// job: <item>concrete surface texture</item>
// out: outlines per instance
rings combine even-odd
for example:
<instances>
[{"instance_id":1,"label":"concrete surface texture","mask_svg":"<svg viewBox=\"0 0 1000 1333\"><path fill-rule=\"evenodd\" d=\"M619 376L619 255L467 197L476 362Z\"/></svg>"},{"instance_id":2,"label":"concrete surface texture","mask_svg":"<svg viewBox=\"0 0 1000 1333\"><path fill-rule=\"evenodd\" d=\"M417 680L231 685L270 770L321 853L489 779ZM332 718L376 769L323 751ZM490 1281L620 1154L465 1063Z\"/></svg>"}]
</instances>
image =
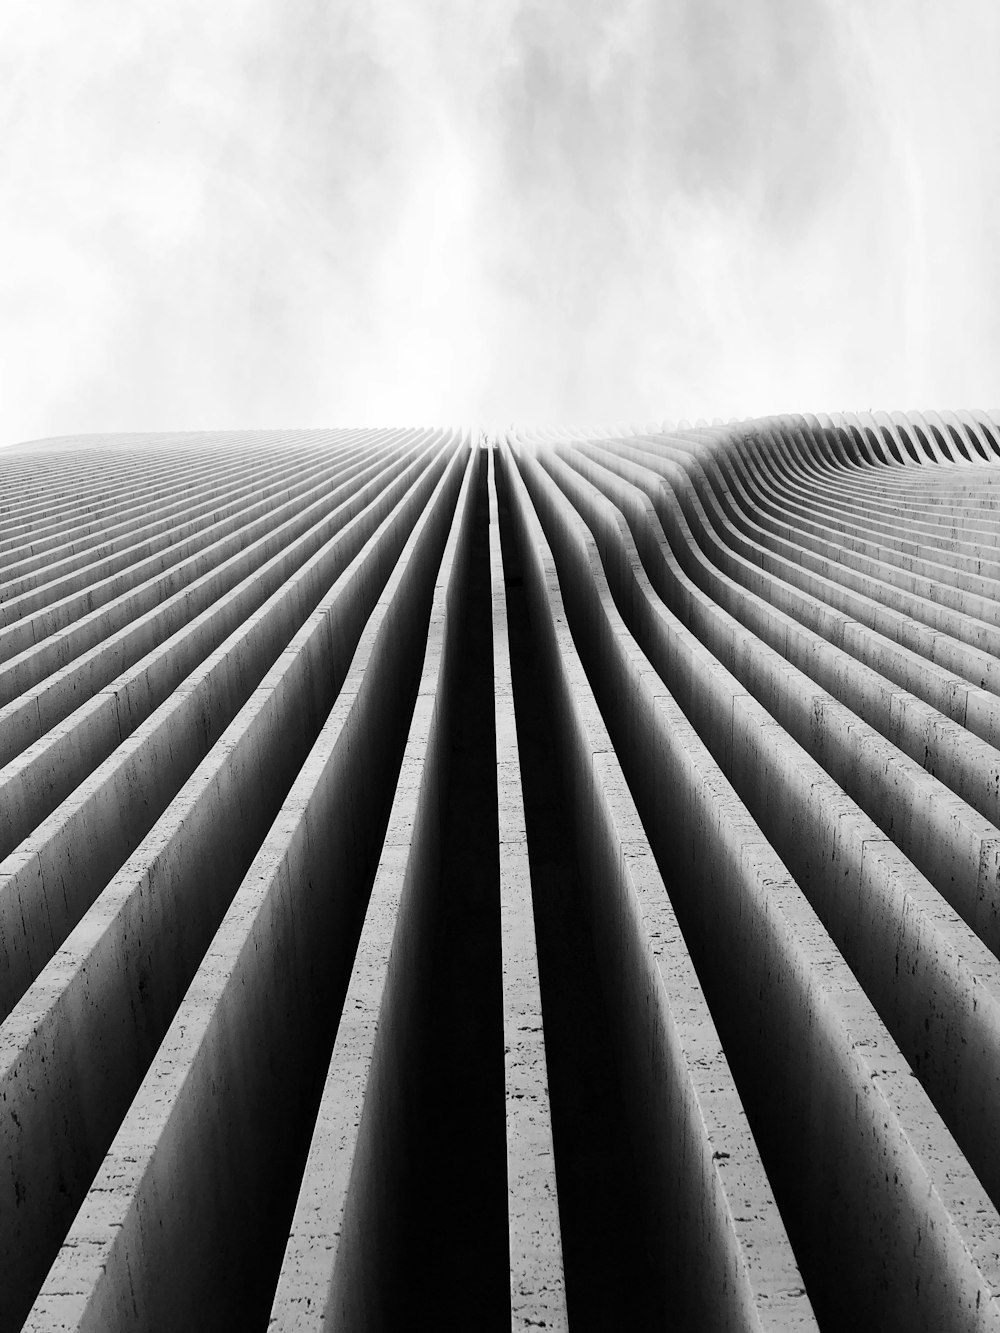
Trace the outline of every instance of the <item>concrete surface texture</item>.
<instances>
[{"instance_id":1,"label":"concrete surface texture","mask_svg":"<svg viewBox=\"0 0 1000 1333\"><path fill-rule=\"evenodd\" d=\"M0 453L0 1330L254 1330L1000 1330L1000 416L980 411L883 412L487 433L430 428L66 438Z\"/></svg>"}]
</instances>

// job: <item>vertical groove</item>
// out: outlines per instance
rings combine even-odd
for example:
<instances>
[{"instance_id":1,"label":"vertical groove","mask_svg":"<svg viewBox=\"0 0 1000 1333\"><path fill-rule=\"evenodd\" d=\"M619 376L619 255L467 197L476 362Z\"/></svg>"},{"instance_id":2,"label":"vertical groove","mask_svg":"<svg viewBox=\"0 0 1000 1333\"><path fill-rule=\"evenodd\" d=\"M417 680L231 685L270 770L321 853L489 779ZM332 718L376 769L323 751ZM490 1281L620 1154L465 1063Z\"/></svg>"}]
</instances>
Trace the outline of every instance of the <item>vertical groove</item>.
<instances>
[{"instance_id":1,"label":"vertical groove","mask_svg":"<svg viewBox=\"0 0 1000 1333\"><path fill-rule=\"evenodd\" d=\"M0 453L0 1333L8 1330L538 1328L991 1330L1000 1319L1000 614L1000 417L980 410L789 415L742 422L517 431L493 440L445 428L72 437Z\"/></svg>"}]
</instances>

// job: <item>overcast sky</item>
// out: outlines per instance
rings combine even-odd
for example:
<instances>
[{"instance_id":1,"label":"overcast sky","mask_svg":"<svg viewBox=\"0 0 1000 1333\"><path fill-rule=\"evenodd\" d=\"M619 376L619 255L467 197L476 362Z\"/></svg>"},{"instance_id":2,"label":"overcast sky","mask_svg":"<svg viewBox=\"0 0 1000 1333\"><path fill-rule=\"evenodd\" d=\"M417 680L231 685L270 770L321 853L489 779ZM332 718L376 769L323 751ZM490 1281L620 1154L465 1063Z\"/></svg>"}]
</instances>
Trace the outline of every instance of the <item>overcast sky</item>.
<instances>
[{"instance_id":1,"label":"overcast sky","mask_svg":"<svg viewBox=\"0 0 1000 1333\"><path fill-rule=\"evenodd\" d=\"M584 422L743 416L781 410L1000 405L1000 4L990 0L335 0L2 0L0 29L0 443L84 431L447 422Z\"/></svg>"}]
</instances>

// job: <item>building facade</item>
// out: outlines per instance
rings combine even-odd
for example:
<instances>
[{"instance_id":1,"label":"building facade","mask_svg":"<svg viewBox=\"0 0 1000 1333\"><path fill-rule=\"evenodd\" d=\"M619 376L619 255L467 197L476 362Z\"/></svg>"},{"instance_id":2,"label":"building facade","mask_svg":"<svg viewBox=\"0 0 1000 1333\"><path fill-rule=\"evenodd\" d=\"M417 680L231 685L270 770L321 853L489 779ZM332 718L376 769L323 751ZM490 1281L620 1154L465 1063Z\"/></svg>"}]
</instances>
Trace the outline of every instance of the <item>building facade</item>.
<instances>
[{"instance_id":1,"label":"building facade","mask_svg":"<svg viewBox=\"0 0 1000 1333\"><path fill-rule=\"evenodd\" d=\"M983 412L924 412L485 434L439 428L86 437L0 453L0 1329L121 1329L988 1329L1000 1323L1000 419Z\"/></svg>"}]
</instances>

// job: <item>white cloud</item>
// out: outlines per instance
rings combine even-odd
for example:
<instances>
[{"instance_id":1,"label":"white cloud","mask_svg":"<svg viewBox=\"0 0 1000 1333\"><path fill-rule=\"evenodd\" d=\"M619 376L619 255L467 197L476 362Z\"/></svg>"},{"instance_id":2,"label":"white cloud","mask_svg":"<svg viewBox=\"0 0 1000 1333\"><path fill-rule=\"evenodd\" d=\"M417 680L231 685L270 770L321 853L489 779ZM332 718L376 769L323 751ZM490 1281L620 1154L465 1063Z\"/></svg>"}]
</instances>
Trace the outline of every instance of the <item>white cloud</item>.
<instances>
[{"instance_id":1,"label":"white cloud","mask_svg":"<svg viewBox=\"0 0 1000 1333\"><path fill-rule=\"evenodd\" d=\"M1000 248L997 243L1000 101L990 66L1000 33L1000 11L988 0L958 0L947 8L921 0L502 0L484 7L439 0L288 6L275 0L151 3L6 0L0 23L0 442L88 430L439 420L570 420L708 417L797 408L996 403L1000 340Z\"/></svg>"}]
</instances>

